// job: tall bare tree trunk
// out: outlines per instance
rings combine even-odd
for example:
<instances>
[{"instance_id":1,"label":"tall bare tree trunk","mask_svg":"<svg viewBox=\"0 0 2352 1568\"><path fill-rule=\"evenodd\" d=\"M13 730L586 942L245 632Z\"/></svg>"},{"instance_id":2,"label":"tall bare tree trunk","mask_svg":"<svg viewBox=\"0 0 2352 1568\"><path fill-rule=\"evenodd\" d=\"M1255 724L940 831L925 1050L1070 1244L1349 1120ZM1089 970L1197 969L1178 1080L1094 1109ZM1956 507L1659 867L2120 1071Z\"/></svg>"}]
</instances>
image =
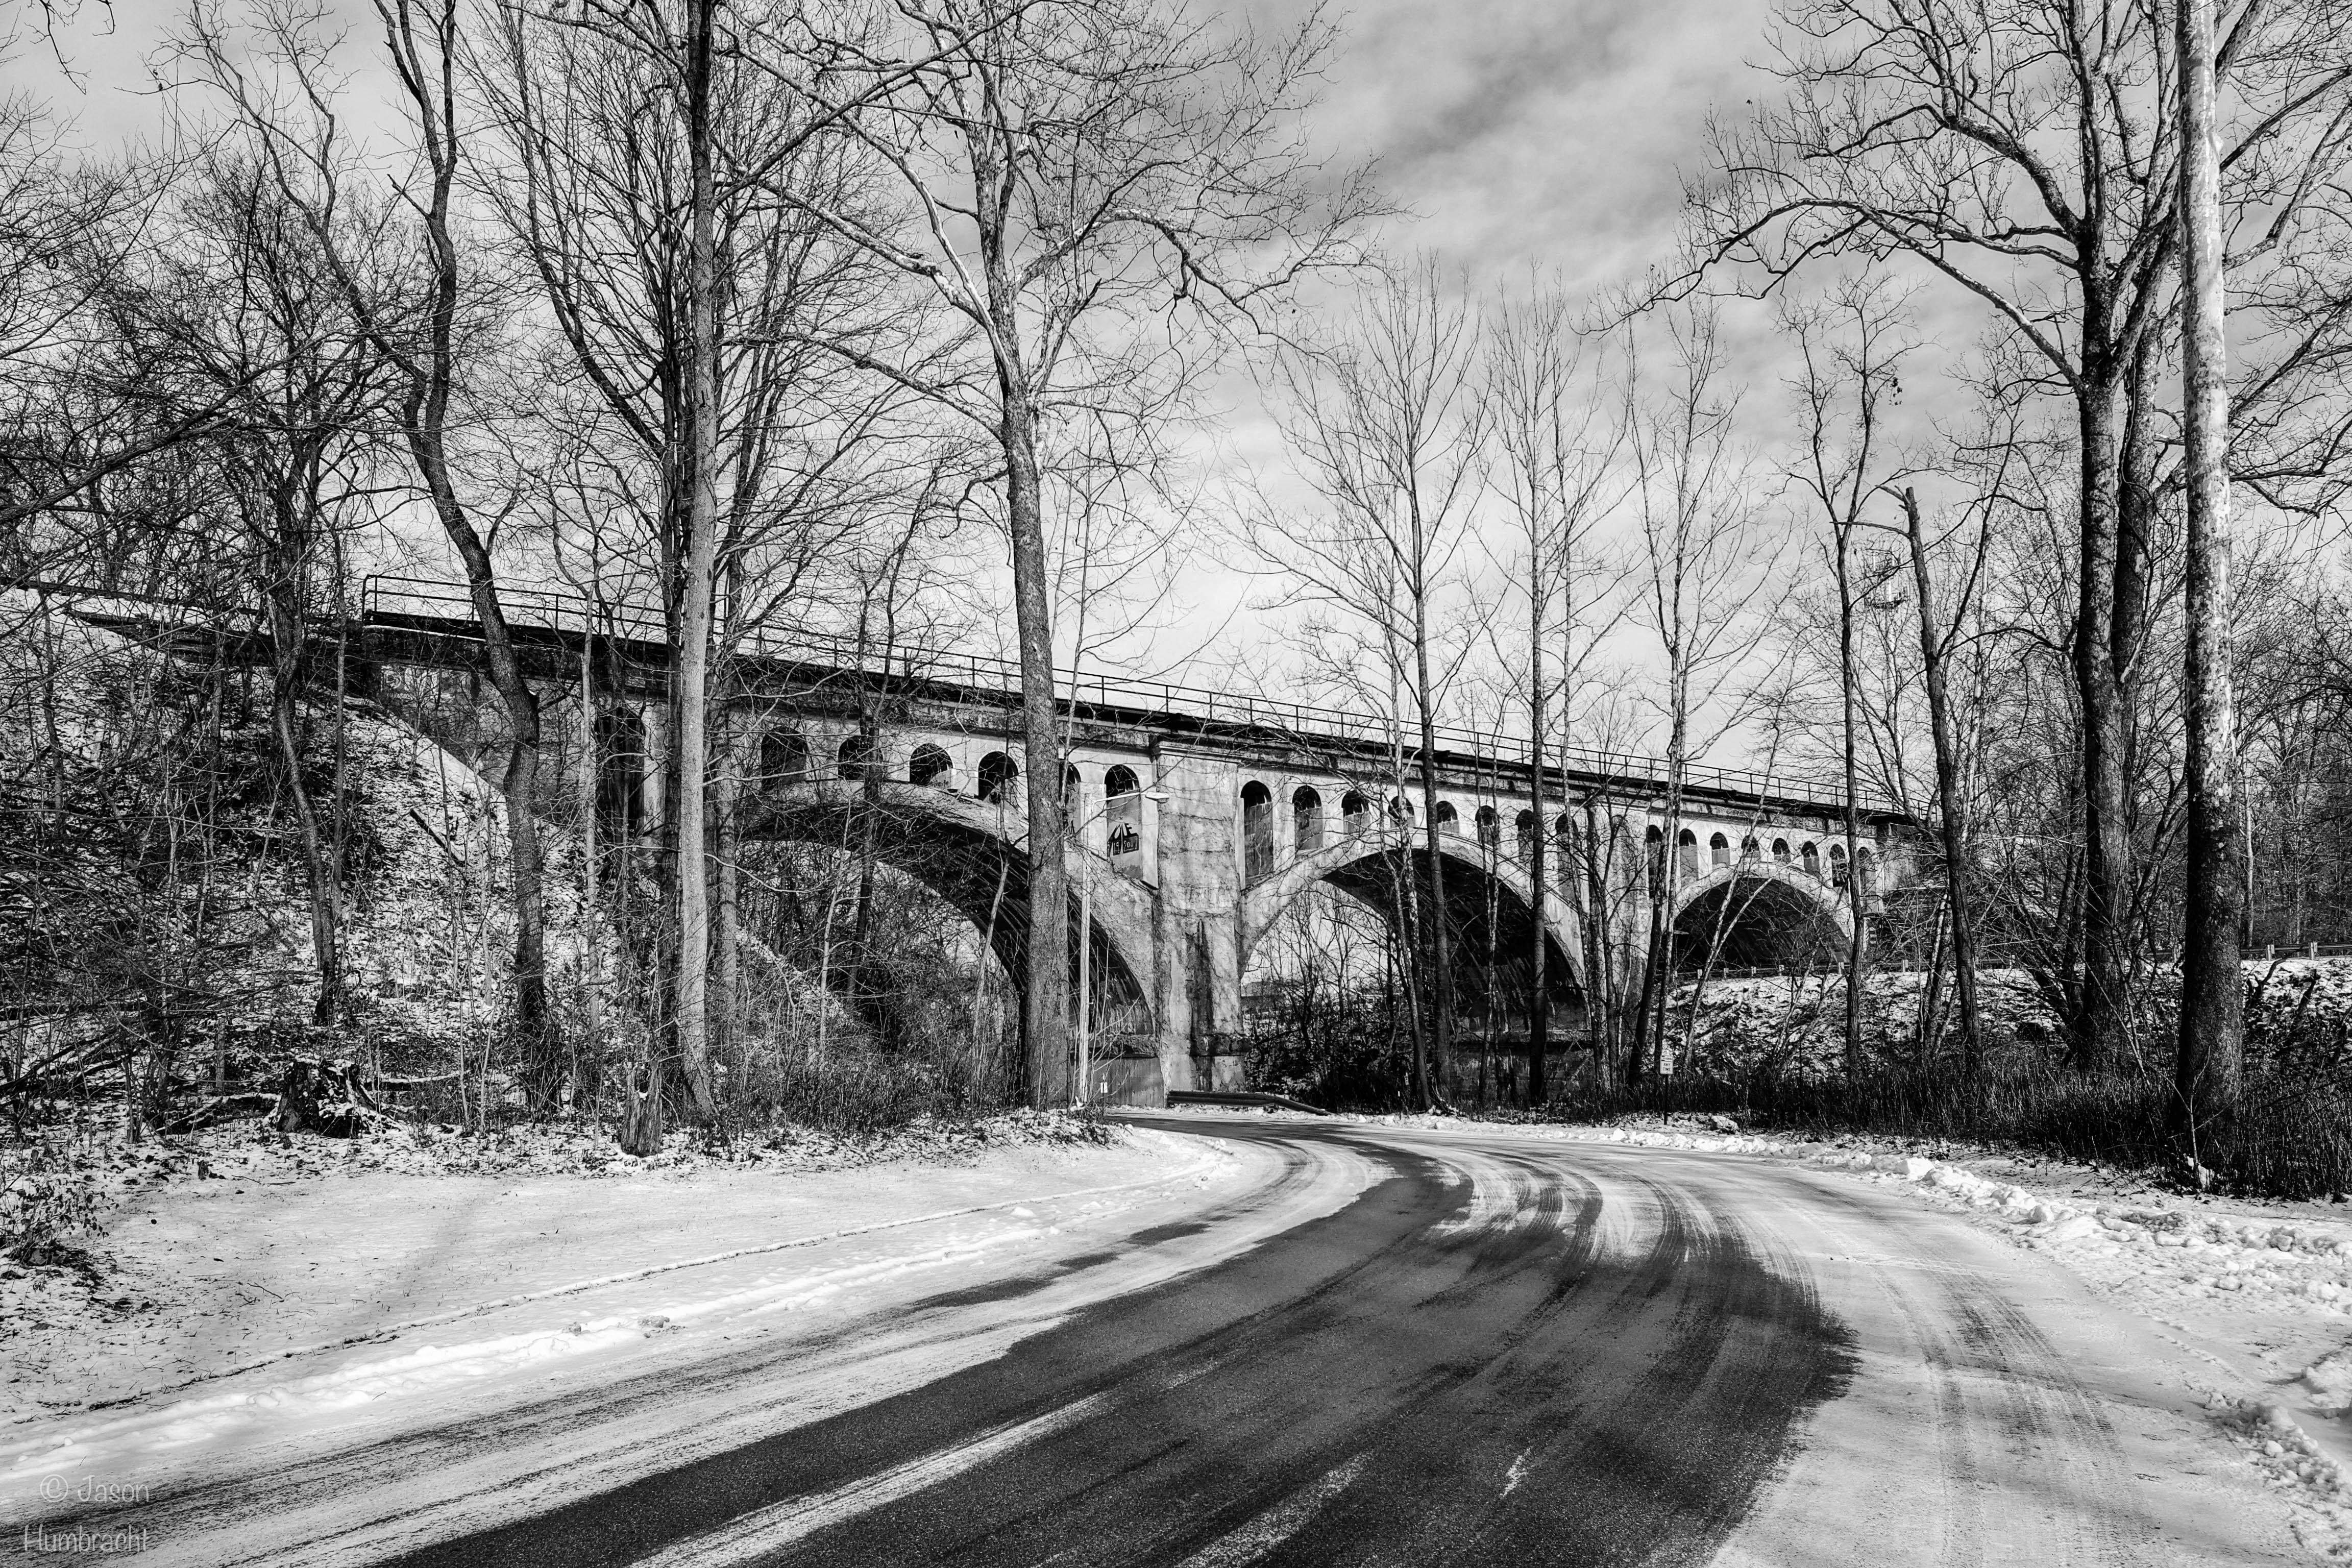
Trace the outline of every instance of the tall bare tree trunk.
<instances>
[{"instance_id":1,"label":"tall bare tree trunk","mask_svg":"<svg viewBox=\"0 0 2352 1568\"><path fill-rule=\"evenodd\" d=\"M1428 587L1426 580L1427 543L1417 500L1412 502L1414 679L1419 727L1424 847L1428 858L1427 952L1432 969L1427 989L1431 1001L1430 1049L1432 1083L1438 1104L1446 1101L1446 1075L1451 1057L1454 1002L1452 955L1437 800L1434 692L1430 666L1427 618Z\"/></svg>"},{"instance_id":2,"label":"tall bare tree trunk","mask_svg":"<svg viewBox=\"0 0 2352 1568\"><path fill-rule=\"evenodd\" d=\"M1947 663L1948 647L1936 604L1923 523L1915 492L1906 486L1902 494L1918 616L1924 675L1934 752L1954 969L1961 1012L1964 1070L1972 1077L1982 1066L1982 1027L1979 1004L1976 941L1967 864L1968 809L1962 791L1958 742L1950 707Z\"/></svg>"},{"instance_id":3,"label":"tall bare tree trunk","mask_svg":"<svg viewBox=\"0 0 2352 1568\"><path fill-rule=\"evenodd\" d=\"M1542 649L1543 623L1540 561L1530 559L1531 616L1529 654L1530 789L1534 816L1530 839L1528 871L1532 891L1530 965L1528 996L1528 1022L1526 1104L1533 1109L1548 1101L1547 1061L1549 1005L1549 953L1544 907L1547 886L1547 838L1549 828L1545 804L1543 747L1546 721Z\"/></svg>"},{"instance_id":4,"label":"tall bare tree trunk","mask_svg":"<svg viewBox=\"0 0 2352 1568\"><path fill-rule=\"evenodd\" d=\"M1843 896L1850 920L1843 1026L1843 1056L1848 1082L1858 1081L1863 1070L1861 1037L1863 963L1866 941L1865 913L1860 888L1857 737L1851 525L1842 522L1835 526L1835 571L1839 599L1839 648L1842 707L1842 780L1843 795L1844 887L1837 890Z\"/></svg>"},{"instance_id":5,"label":"tall bare tree trunk","mask_svg":"<svg viewBox=\"0 0 2352 1568\"><path fill-rule=\"evenodd\" d=\"M1024 1078L1030 1105L1040 1110L1070 1102L1067 872L1063 854L1066 830L1040 474L1034 421L1022 376L1000 361L1003 438L1007 465L1007 497L1022 681L1030 903L1023 1033L1028 1055ZM1213 1034L1213 1016L1201 1025L1204 1040ZM1009 318L1013 302L1008 283L1003 300ZM1208 1005L1213 991L1196 1005Z\"/></svg>"},{"instance_id":6,"label":"tall bare tree trunk","mask_svg":"<svg viewBox=\"0 0 2352 1568\"><path fill-rule=\"evenodd\" d=\"M398 421L436 514L463 564L472 607L482 632L485 666L509 721L509 751L500 783L509 841L516 925L511 1029L521 1058L526 1102L536 1110L551 1108L562 1068L562 1053L550 1014L546 991L543 874L534 802L541 738L538 701L520 666L488 547L474 527L450 471L446 436L449 405L456 389L460 265L451 221L451 199L457 163L455 78L458 0L440 0L428 10L409 0L377 0L377 10L418 121L419 141L432 176L422 216L431 275L423 356L376 328L370 331L408 381Z\"/></svg>"},{"instance_id":7,"label":"tall bare tree trunk","mask_svg":"<svg viewBox=\"0 0 2352 1568\"><path fill-rule=\"evenodd\" d=\"M279 537L267 599L271 632L272 656L271 726L300 837L317 989L311 1023L322 1028L336 1022L341 989L335 893L315 802L304 776L299 720L305 620L300 600L307 532L292 516L296 503L282 495L273 498Z\"/></svg>"},{"instance_id":8,"label":"tall bare tree trunk","mask_svg":"<svg viewBox=\"0 0 2352 1568\"><path fill-rule=\"evenodd\" d=\"M2121 1060L2127 1048L2127 936L2131 850L2128 828L2126 698L2113 658L2118 534L2115 439L2117 380L2115 368L2090 347L2109 342L2104 303L2085 300L2085 385L2080 395L2081 530L2078 595L2072 653L2081 708L2085 858L2083 910L2084 975L2076 1040L2077 1055L2086 1065L2105 1066Z\"/></svg>"},{"instance_id":9,"label":"tall bare tree trunk","mask_svg":"<svg viewBox=\"0 0 2352 1568\"><path fill-rule=\"evenodd\" d=\"M688 0L684 60L690 189L688 333L688 418L685 458L686 516L677 712L677 935L676 1033L691 1111L702 1121L715 1113L709 1076L710 932L709 845L709 686L717 545L717 428L719 406L719 357L713 155L710 114L715 0Z\"/></svg>"},{"instance_id":10,"label":"tall bare tree trunk","mask_svg":"<svg viewBox=\"0 0 2352 1568\"><path fill-rule=\"evenodd\" d=\"M2231 544L2227 465L2229 423L2223 261L2215 123L2215 71L2212 0L2178 0L2182 164L2183 337L2187 515L2187 881L2173 1130L2193 1162L2202 1140L2235 1111L2242 1072L2243 1009L2241 944L2244 901L2242 818L2238 797L2231 656Z\"/></svg>"}]
</instances>

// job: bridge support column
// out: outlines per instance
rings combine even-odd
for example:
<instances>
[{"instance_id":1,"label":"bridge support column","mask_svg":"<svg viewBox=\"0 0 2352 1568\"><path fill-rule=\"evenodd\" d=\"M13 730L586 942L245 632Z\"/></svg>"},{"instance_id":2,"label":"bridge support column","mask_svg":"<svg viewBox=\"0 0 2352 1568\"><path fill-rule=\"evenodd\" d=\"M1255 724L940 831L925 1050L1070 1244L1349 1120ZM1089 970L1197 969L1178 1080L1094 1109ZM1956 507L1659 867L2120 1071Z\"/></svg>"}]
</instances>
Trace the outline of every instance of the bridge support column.
<instances>
[{"instance_id":1,"label":"bridge support column","mask_svg":"<svg viewBox=\"0 0 2352 1568\"><path fill-rule=\"evenodd\" d=\"M1239 770L1217 756L1165 746L1155 749L1159 788L1169 796L1157 814L1158 902L1155 918L1154 998L1163 1079L1170 1089L1240 1087L1241 1002Z\"/></svg>"}]
</instances>

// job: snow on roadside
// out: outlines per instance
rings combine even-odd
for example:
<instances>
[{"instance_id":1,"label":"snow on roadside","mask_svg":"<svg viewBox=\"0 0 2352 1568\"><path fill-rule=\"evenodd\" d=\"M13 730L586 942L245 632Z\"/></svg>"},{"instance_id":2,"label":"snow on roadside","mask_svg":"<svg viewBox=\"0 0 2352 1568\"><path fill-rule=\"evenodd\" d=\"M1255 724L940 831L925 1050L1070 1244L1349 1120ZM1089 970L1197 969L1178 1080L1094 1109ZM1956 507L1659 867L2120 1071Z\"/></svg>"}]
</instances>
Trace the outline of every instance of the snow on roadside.
<instances>
[{"instance_id":1,"label":"snow on roadside","mask_svg":"<svg viewBox=\"0 0 2352 1568\"><path fill-rule=\"evenodd\" d=\"M111 1231L85 1244L89 1268L0 1266L0 1446L12 1454L88 1411L282 1363L254 1399L322 1408L636 1342L685 1326L847 1303L887 1279L982 1265L1026 1247L1053 1250L1061 1219L1034 1217L1048 1198L1090 1221L1109 1221L1124 1200L1073 1195L1132 1188L1139 1200L1203 1202L1253 1166L1221 1146L1067 1118L1022 1115L972 1126L919 1128L849 1158L835 1147L813 1168L739 1149L731 1161L688 1148L591 1174L560 1139L515 1139L484 1163L485 1151L411 1174L400 1140L250 1139L156 1161L143 1149L110 1166ZM401 1348L360 1347L397 1331ZM341 1358L319 1383L325 1352Z\"/></svg>"},{"instance_id":2,"label":"snow on roadside","mask_svg":"<svg viewBox=\"0 0 2352 1568\"><path fill-rule=\"evenodd\" d=\"M2155 1321L2166 1337L2212 1368L2211 1383L2198 1389L2216 1426L2287 1506L2293 1529L2306 1549L2324 1562L2352 1562L2352 1222L2303 1204L2291 1221L2279 1217L2288 1205L2142 1190L2125 1202L2086 1200L2083 1190L2057 1194L1972 1169L1964 1163L1851 1141L1835 1146L1748 1133L1728 1117L1709 1117L1680 1131L1665 1126L1505 1124L1509 1131L1541 1140L1758 1155L1897 1187L2059 1262L2105 1294ZM1502 1128L1444 1115L1366 1117L1376 1123L1454 1130Z\"/></svg>"},{"instance_id":3,"label":"snow on roadside","mask_svg":"<svg viewBox=\"0 0 2352 1568\"><path fill-rule=\"evenodd\" d=\"M1265 1151L1123 1128L1108 1148L1022 1146L953 1163L903 1163L778 1177L759 1168L672 1171L637 1181L425 1179L374 1171L353 1180L222 1190L219 1182L176 1187L128 1212L113 1243L118 1267L183 1292L173 1311L129 1325L130 1342L96 1343L68 1323L9 1364L39 1379L46 1398L75 1394L71 1407L0 1426L0 1524L56 1513L79 1482L157 1488L277 1463L284 1457L487 1413L553 1392L584 1389L798 1339L861 1316L1094 1255L1139 1227L1175 1221L1272 1176L1280 1163ZM208 1272L186 1268L192 1251L220 1265Z\"/></svg>"}]
</instances>

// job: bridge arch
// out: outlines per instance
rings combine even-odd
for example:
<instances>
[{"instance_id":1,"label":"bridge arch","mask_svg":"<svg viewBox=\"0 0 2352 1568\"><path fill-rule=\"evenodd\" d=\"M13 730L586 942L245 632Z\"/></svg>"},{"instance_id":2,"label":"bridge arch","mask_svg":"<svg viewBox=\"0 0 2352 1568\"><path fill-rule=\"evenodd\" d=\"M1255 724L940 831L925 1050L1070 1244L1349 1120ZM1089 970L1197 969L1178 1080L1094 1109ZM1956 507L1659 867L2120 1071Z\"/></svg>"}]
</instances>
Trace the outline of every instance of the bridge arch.
<instances>
[{"instance_id":1,"label":"bridge arch","mask_svg":"<svg viewBox=\"0 0 2352 1568\"><path fill-rule=\"evenodd\" d=\"M1276 859L1273 794L1264 783L1253 778L1244 783L1239 793L1243 821L1244 881L1255 881L1271 872Z\"/></svg>"},{"instance_id":2,"label":"bridge arch","mask_svg":"<svg viewBox=\"0 0 2352 1568\"><path fill-rule=\"evenodd\" d=\"M1000 805L911 782L813 779L758 791L744 802L742 833L746 840L816 843L835 847L856 841L856 829L866 811L880 814L881 830L871 835L879 859L941 897L979 931L1017 989L1025 984L1025 954L1030 923L1024 822ZM1096 1033L1108 1047L1123 1036L1135 1050L1149 1052L1153 1033L1150 983L1154 971L1151 895L1094 852L1074 846L1064 852L1072 889L1067 925L1076 931L1080 904L1076 891L1084 885L1093 915L1089 943Z\"/></svg>"},{"instance_id":3,"label":"bridge arch","mask_svg":"<svg viewBox=\"0 0 2352 1568\"><path fill-rule=\"evenodd\" d=\"M1302 784L1293 793L1294 844L1297 854L1310 854L1323 847L1325 836L1323 807L1320 794L1310 785Z\"/></svg>"},{"instance_id":4,"label":"bridge arch","mask_svg":"<svg viewBox=\"0 0 2352 1568\"><path fill-rule=\"evenodd\" d=\"M1677 969L1696 956L1711 952L1721 966L1731 968L1770 967L1795 963L1841 949L1852 935L1853 915L1849 903L1817 877L1779 860L1750 858L1715 868L1679 887L1669 914Z\"/></svg>"},{"instance_id":5,"label":"bridge arch","mask_svg":"<svg viewBox=\"0 0 2352 1568\"><path fill-rule=\"evenodd\" d=\"M941 746L927 742L916 747L910 756L908 774L909 783L918 786L949 789L953 787L953 761Z\"/></svg>"},{"instance_id":6,"label":"bridge arch","mask_svg":"<svg viewBox=\"0 0 2352 1568\"><path fill-rule=\"evenodd\" d=\"M1540 916L1549 942L1547 964L1556 1003L1572 999L1582 988L1580 925L1575 909L1551 889L1536 889L1522 865L1504 857L1482 854L1475 844L1457 837L1441 838L1451 928L1466 935L1457 942L1457 983L1464 966L1481 961L1486 950L1486 912L1491 901L1495 913L1493 947L1501 973L1524 975L1531 935L1530 922ZM1268 877L1246 889L1241 900L1240 962L1244 971L1261 942L1292 903L1316 883L1328 882L1395 920L1388 891L1396 856L1409 857L1415 875L1425 875L1426 843L1420 833L1400 823L1342 837L1314 852L1297 854ZM1507 994L1516 996L1523 991L1523 979Z\"/></svg>"},{"instance_id":7,"label":"bridge arch","mask_svg":"<svg viewBox=\"0 0 2352 1568\"><path fill-rule=\"evenodd\" d=\"M990 804L1013 804L1017 798L1017 786L1020 775L1019 766L1009 754L1002 751L991 751L981 757L975 772L976 798Z\"/></svg>"},{"instance_id":8,"label":"bridge arch","mask_svg":"<svg viewBox=\"0 0 2352 1568\"><path fill-rule=\"evenodd\" d=\"M789 723L777 723L767 728L760 736L760 778L762 784L801 781L811 770L811 755L808 742L798 728Z\"/></svg>"}]
</instances>

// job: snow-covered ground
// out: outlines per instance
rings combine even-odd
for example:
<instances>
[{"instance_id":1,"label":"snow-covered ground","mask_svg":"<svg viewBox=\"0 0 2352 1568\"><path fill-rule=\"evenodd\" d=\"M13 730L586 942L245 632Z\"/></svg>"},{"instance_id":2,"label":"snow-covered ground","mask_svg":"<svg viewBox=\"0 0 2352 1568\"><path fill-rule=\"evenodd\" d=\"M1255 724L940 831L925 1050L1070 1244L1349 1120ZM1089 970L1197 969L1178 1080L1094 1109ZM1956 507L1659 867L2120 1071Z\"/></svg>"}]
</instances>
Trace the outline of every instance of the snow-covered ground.
<instances>
[{"instance_id":1,"label":"snow-covered ground","mask_svg":"<svg viewBox=\"0 0 2352 1568\"><path fill-rule=\"evenodd\" d=\"M751 1344L1051 1265L1142 1226L1177 1222L1266 1177L1271 1156L1146 1131L1078 1128L1066 1118L1013 1118L952 1133L938 1128L919 1158L811 1170L824 1158L716 1161L686 1151L606 1174L586 1174L551 1138L488 1156L506 1167L460 1174L394 1140L221 1140L163 1179L132 1158L104 1238L91 1245L97 1282L63 1269L0 1268L0 1348L7 1368L0 1425L0 1522L73 1511L78 1486L156 1487L238 1470L288 1446L351 1444L545 1394L570 1383L620 1378L730 1340Z\"/></svg>"},{"instance_id":2,"label":"snow-covered ground","mask_svg":"<svg viewBox=\"0 0 2352 1568\"><path fill-rule=\"evenodd\" d=\"M2116 1303L2132 1309L2211 1374L2200 1390L2216 1427L2281 1495L2302 1542L2323 1562L2352 1562L2352 1205L2231 1199L2162 1190L2137 1177L2014 1152L1937 1146L1932 1153L1891 1140L1854 1137L1812 1142L1744 1132L1727 1118L1696 1116L1592 1126L1480 1123L1440 1115L1363 1117L1379 1124L1504 1131L1547 1142L1611 1143L1719 1152L1805 1164L1910 1193L1919 1201L1965 1217L1977 1227L2058 1261Z\"/></svg>"}]
</instances>

